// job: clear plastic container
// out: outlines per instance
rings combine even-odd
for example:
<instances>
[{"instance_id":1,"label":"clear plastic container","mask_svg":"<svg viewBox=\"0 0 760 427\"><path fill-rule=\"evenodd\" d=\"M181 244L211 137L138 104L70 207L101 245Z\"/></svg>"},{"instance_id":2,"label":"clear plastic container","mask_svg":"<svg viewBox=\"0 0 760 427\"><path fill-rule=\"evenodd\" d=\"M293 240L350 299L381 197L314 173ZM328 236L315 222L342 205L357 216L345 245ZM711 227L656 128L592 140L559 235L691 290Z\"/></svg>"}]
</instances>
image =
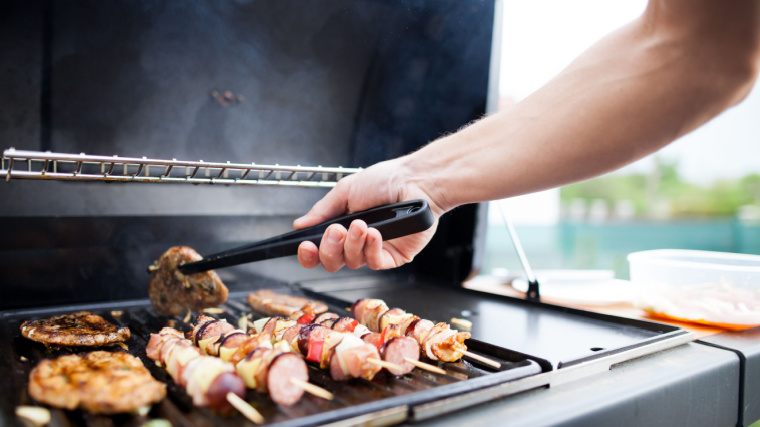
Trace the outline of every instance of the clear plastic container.
<instances>
[{"instance_id":1,"label":"clear plastic container","mask_svg":"<svg viewBox=\"0 0 760 427\"><path fill-rule=\"evenodd\" d=\"M703 251L662 249L628 254L631 281L638 290L635 305L656 316L717 326L730 329L744 329L760 325L760 256L743 254Z\"/></svg>"}]
</instances>

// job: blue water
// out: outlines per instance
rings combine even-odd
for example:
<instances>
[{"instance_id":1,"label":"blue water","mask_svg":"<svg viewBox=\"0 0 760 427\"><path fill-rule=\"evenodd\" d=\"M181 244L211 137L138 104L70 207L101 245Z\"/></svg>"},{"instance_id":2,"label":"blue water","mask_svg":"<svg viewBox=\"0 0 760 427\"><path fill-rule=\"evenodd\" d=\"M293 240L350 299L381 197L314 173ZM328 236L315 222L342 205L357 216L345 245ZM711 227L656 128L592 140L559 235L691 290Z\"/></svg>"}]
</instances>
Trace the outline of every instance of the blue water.
<instances>
[{"instance_id":1,"label":"blue water","mask_svg":"<svg viewBox=\"0 0 760 427\"><path fill-rule=\"evenodd\" d=\"M599 269L614 270L617 278L627 279L629 274L626 256L632 252L655 249L689 249L754 254L760 254L760 223L744 223L733 220L683 220L679 221L639 222L610 222L600 223L578 222L562 222L554 226L515 226L516 230L532 268L536 270L549 269ZM522 269L505 226L492 226L488 229L486 237L486 250L482 273L489 273L495 268L506 268L513 274L520 274Z\"/></svg>"}]
</instances>

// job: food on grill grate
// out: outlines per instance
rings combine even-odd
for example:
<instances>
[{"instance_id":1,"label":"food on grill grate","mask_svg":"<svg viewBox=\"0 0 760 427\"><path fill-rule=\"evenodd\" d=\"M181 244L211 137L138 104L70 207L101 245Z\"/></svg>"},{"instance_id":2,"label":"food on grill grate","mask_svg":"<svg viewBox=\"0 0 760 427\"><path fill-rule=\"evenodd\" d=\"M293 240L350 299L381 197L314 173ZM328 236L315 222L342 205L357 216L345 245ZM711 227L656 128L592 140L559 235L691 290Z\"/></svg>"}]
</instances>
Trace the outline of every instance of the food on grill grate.
<instances>
[{"instance_id":1,"label":"food on grill grate","mask_svg":"<svg viewBox=\"0 0 760 427\"><path fill-rule=\"evenodd\" d=\"M241 343L236 347L227 346L220 348L219 353L220 353L219 357L234 364L238 363L254 350L260 347L271 347L273 342L271 334L263 333L262 334L250 335Z\"/></svg>"},{"instance_id":2,"label":"food on grill grate","mask_svg":"<svg viewBox=\"0 0 760 427\"><path fill-rule=\"evenodd\" d=\"M256 310L262 313L272 316L299 316L305 313L314 314L323 313L329 309L324 303L309 299L292 295L280 294L268 289L263 289L250 293L247 298L249 305Z\"/></svg>"},{"instance_id":3,"label":"food on grill grate","mask_svg":"<svg viewBox=\"0 0 760 427\"><path fill-rule=\"evenodd\" d=\"M380 349L380 355L383 360L399 366L399 368L386 368L391 374L399 376L404 375L412 371L416 365L413 361L418 361L420 355L419 346L415 340L409 337L394 337L383 343Z\"/></svg>"},{"instance_id":4,"label":"food on grill grate","mask_svg":"<svg viewBox=\"0 0 760 427\"><path fill-rule=\"evenodd\" d=\"M202 341L206 341L213 338L217 338L225 333L236 329L233 325L223 320L218 320L213 317L201 314L197 318L191 336L191 341L197 345Z\"/></svg>"},{"instance_id":5,"label":"food on grill grate","mask_svg":"<svg viewBox=\"0 0 760 427\"><path fill-rule=\"evenodd\" d=\"M287 345L272 346L271 339L257 341L252 349L236 359L234 363L221 359L214 358L225 365L240 378L244 385L263 393L267 393L275 403L285 406L289 406L297 402L303 394L304 389L293 383L291 379L304 382L308 381L308 370L301 357L291 352ZM217 326L221 324L231 325L225 321L219 321L208 316L200 315L193 334L193 341L180 338L181 332L168 327L163 328L159 334L152 334L146 350L150 357L159 354L160 359L174 379L180 378L179 383L186 381L190 384L188 376L203 375L191 364L194 359L219 355L219 351L228 342L232 342L229 338L234 337L239 345L246 345L239 337L252 341L248 335L233 330L223 331L227 328ZM209 324L222 334L215 336L203 335L214 328L202 327ZM191 390L188 385L188 392L202 393L202 390ZM203 400L194 398L194 402L200 406ZM171 346L168 350L163 351L166 346ZM192 373L187 373L187 369L191 369ZM193 342L199 347L192 346ZM204 352L209 356L202 356ZM181 348L175 349L178 344Z\"/></svg>"},{"instance_id":6,"label":"food on grill grate","mask_svg":"<svg viewBox=\"0 0 760 427\"><path fill-rule=\"evenodd\" d=\"M402 340L392 342L366 342L361 339L370 333L368 329L353 319L339 316L333 313L325 313L316 317L312 314L304 314L296 321L275 317L260 319L253 323L256 327L254 332L273 335L275 341L286 341L294 351L303 355L306 360L319 363L321 369L329 369L332 377L338 381L361 377L371 379L384 367L393 375L404 375L412 371L414 367L413 363L419 359L419 346L410 346Z\"/></svg>"},{"instance_id":7,"label":"food on grill grate","mask_svg":"<svg viewBox=\"0 0 760 427\"><path fill-rule=\"evenodd\" d=\"M351 306L352 315L361 323L367 326L371 331L385 335L397 333L401 336L411 336L420 345L422 354L430 359L451 362L459 360L465 354L469 354L464 341L472 336L467 332L459 332L451 329L449 324L445 323L434 324L428 320L419 318L398 308L389 309L384 301L377 299L360 299Z\"/></svg>"},{"instance_id":8,"label":"food on grill grate","mask_svg":"<svg viewBox=\"0 0 760 427\"><path fill-rule=\"evenodd\" d=\"M166 394L165 385L154 379L138 358L123 352L92 351L94 352L62 356L55 359L42 361L31 371L29 379L29 394L35 400L53 406L68 409L80 408L91 413L112 414L130 412L162 400Z\"/></svg>"},{"instance_id":9,"label":"food on grill grate","mask_svg":"<svg viewBox=\"0 0 760 427\"><path fill-rule=\"evenodd\" d=\"M383 366L392 374L398 376L404 375L412 371L420 357L419 345L411 338L401 336L397 331L398 327L390 327L382 334L374 333L354 319L349 317L340 317L334 313L324 313L314 319L314 322L339 332L352 333L363 341L376 347L382 360L391 364Z\"/></svg>"},{"instance_id":10,"label":"food on grill grate","mask_svg":"<svg viewBox=\"0 0 760 427\"><path fill-rule=\"evenodd\" d=\"M343 339L351 333L331 330L322 325L313 323L308 325L280 317L263 318L254 322L255 328L250 331L250 335L245 340L235 341L226 348L230 340L225 338L237 333L232 325L223 320L217 320L208 316L200 315L194 330L194 336L202 338L195 343L208 354L217 354L238 366L238 370L244 378L249 374L240 372L240 368L257 353L274 348L291 351L309 361L319 363L322 369L328 369L333 364L345 368L334 372L334 379L341 381L353 378L363 377L371 380L385 365L376 347L365 343L358 338L352 336L355 340ZM226 327L216 327L218 331L224 331L216 338L198 334L208 329L198 324L216 325L220 323L228 323ZM347 342L336 352L337 347L343 341ZM314 315L305 315L312 319Z\"/></svg>"},{"instance_id":11,"label":"food on grill grate","mask_svg":"<svg viewBox=\"0 0 760 427\"><path fill-rule=\"evenodd\" d=\"M248 387L253 388L262 393L267 392L274 402L284 406L289 406L297 402L303 394L304 389L291 380L295 379L304 382L308 382L308 369L302 358L296 354L284 343L279 343L270 348L259 347L248 353L245 358L236 364L236 368Z\"/></svg>"},{"instance_id":12,"label":"food on grill grate","mask_svg":"<svg viewBox=\"0 0 760 427\"><path fill-rule=\"evenodd\" d=\"M22 405L15 408L15 415L34 426L41 427L49 424L51 420L50 410L43 407Z\"/></svg>"},{"instance_id":13,"label":"food on grill grate","mask_svg":"<svg viewBox=\"0 0 760 427\"><path fill-rule=\"evenodd\" d=\"M157 334L152 334L146 349L146 354L153 360L159 361L178 385L184 387L187 393L192 398L194 406L209 407L220 413L226 413L231 411L232 407L228 401L227 393L232 393L244 398L245 390L245 385L243 381L237 374L233 365L215 357L203 355L199 348L194 346L192 342L184 338L181 332L169 327L165 327Z\"/></svg>"},{"instance_id":14,"label":"food on grill grate","mask_svg":"<svg viewBox=\"0 0 760 427\"><path fill-rule=\"evenodd\" d=\"M114 344L123 342L130 338L130 330L126 327L118 327L98 315L85 311L57 316L50 318L24 321L20 327L22 335L28 339L49 345L62 346L98 346Z\"/></svg>"},{"instance_id":15,"label":"food on grill grate","mask_svg":"<svg viewBox=\"0 0 760 427\"><path fill-rule=\"evenodd\" d=\"M149 285L149 297L153 306L159 314L172 315L184 314L190 310L200 311L205 308L217 306L227 300L228 290L214 270L186 275L179 271L178 266L183 264L201 260L201 256L191 248L184 246L177 246L169 249L147 269L152 275Z\"/></svg>"},{"instance_id":16,"label":"food on grill grate","mask_svg":"<svg viewBox=\"0 0 760 427\"><path fill-rule=\"evenodd\" d=\"M308 368L299 355L292 353L290 347L284 344L273 346L273 324L267 331L253 335L249 335L237 329L225 320L218 320L209 316L199 315L192 333L194 341L202 351L209 355L218 356L223 360L232 363L249 388L253 388L262 393L267 393L274 402L284 406L289 406L297 402L303 394L304 389L300 384L308 382Z\"/></svg>"}]
</instances>

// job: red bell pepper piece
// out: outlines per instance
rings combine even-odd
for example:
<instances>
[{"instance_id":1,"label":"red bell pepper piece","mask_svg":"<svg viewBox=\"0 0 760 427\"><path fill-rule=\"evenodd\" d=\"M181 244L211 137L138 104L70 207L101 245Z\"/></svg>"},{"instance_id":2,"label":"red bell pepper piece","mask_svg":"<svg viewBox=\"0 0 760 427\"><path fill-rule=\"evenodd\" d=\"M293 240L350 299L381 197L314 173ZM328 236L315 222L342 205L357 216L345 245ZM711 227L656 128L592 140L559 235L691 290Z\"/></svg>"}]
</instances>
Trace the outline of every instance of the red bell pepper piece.
<instances>
[{"instance_id":1,"label":"red bell pepper piece","mask_svg":"<svg viewBox=\"0 0 760 427\"><path fill-rule=\"evenodd\" d=\"M316 315L312 314L305 314L300 317L297 321L298 324L309 324L313 322L313 321L316 317Z\"/></svg>"},{"instance_id":2,"label":"red bell pepper piece","mask_svg":"<svg viewBox=\"0 0 760 427\"><path fill-rule=\"evenodd\" d=\"M310 339L308 351L306 358L306 360L319 363L321 360L322 351L324 344L324 340Z\"/></svg>"}]
</instances>

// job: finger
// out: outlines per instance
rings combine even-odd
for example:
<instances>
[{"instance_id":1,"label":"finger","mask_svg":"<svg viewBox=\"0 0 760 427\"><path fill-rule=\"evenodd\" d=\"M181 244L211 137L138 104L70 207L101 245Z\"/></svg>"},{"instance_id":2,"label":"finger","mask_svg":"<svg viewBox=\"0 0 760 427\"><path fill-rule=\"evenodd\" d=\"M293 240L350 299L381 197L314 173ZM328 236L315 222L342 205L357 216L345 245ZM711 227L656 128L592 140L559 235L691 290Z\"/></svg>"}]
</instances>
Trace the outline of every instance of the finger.
<instances>
[{"instance_id":1,"label":"finger","mask_svg":"<svg viewBox=\"0 0 760 427\"><path fill-rule=\"evenodd\" d=\"M351 269L356 269L365 265L364 252L364 247L367 235L367 224L361 220L356 220L351 223L348 231L344 246L344 261L346 266Z\"/></svg>"},{"instance_id":2,"label":"finger","mask_svg":"<svg viewBox=\"0 0 760 427\"><path fill-rule=\"evenodd\" d=\"M323 267L329 272L335 272L344 266L344 244L347 231L342 225L336 224L330 225L322 238L319 249L319 260Z\"/></svg>"},{"instance_id":3,"label":"finger","mask_svg":"<svg viewBox=\"0 0 760 427\"><path fill-rule=\"evenodd\" d=\"M320 262L319 259L319 248L313 243L308 241L304 241L299 245L297 254L299 263L304 267L308 268L312 268L318 266Z\"/></svg>"},{"instance_id":4,"label":"finger","mask_svg":"<svg viewBox=\"0 0 760 427\"><path fill-rule=\"evenodd\" d=\"M295 220L293 224L295 229L301 229L318 224L346 213L348 209L348 190L350 184L342 182L350 179L351 177L345 178L312 207L307 214Z\"/></svg>"},{"instance_id":5,"label":"finger","mask_svg":"<svg viewBox=\"0 0 760 427\"><path fill-rule=\"evenodd\" d=\"M384 249L383 246L382 236L378 230L374 228L368 228L364 253L366 262L369 268L375 270L379 270L391 268L395 266L393 259Z\"/></svg>"}]
</instances>

